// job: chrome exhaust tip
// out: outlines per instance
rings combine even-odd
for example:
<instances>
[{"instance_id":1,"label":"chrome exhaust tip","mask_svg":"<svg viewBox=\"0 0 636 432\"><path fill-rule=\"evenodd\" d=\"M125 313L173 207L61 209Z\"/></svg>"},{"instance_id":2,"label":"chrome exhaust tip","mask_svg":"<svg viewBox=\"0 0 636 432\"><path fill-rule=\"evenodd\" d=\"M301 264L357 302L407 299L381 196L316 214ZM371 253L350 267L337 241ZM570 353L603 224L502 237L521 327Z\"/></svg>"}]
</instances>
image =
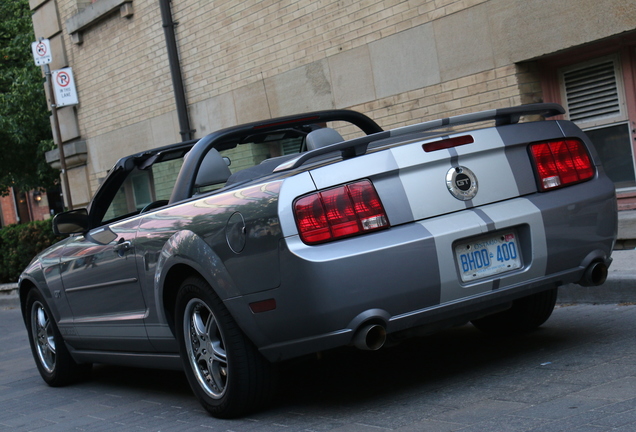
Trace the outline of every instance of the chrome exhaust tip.
<instances>
[{"instance_id":1,"label":"chrome exhaust tip","mask_svg":"<svg viewBox=\"0 0 636 432\"><path fill-rule=\"evenodd\" d=\"M380 349L386 341L386 331L383 326L376 324L370 324L359 329L354 336L353 341L354 346L363 350L370 350L374 351Z\"/></svg>"},{"instance_id":2,"label":"chrome exhaust tip","mask_svg":"<svg viewBox=\"0 0 636 432\"><path fill-rule=\"evenodd\" d=\"M603 284L607 280L608 272L608 267L606 263L601 261L597 261L590 264L585 271L584 275L579 284L583 286L598 286Z\"/></svg>"}]
</instances>

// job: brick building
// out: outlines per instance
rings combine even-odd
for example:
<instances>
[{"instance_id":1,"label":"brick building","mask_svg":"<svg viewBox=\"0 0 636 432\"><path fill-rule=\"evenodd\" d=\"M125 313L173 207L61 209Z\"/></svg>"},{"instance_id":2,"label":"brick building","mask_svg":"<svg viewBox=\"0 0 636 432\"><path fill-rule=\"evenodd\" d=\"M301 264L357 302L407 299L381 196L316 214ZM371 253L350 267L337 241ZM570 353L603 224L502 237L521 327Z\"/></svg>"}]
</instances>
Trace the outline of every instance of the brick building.
<instances>
[{"instance_id":1,"label":"brick building","mask_svg":"<svg viewBox=\"0 0 636 432\"><path fill-rule=\"evenodd\" d=\"M36 37L50 38L53 55L52 70L72 66L80 104L60 109L61 137L65 145L73 205L85 205L116 158L140 150L200 137L221 127L304 111L334 108L351 108L371 115L384 129L461 113L541 101L562 103L568 111L566 116L591 133L611 179L615 180L621 209L636 208L636 174L634 156L634 131L636 123L636 19L633 0L584 0L555 2L544 0L248 0L244 1L224 0L30 0ZM177 69L171 68L166 39L168 33L175 34L179 60ZM176 109L174 83L183 85L182 110ZM179 24L173 27L165 22L168 17ZM55 164L56 153L47 156Z\"/></svg>"},{"instance_id":2,"label":"brick building","mask_svg":"<svg viewBox=\"0 0 636 432\"><path fill-rule=\"evenodd\" d=\"M46 192L38 191L21 192L13 188L9 188L8 192L5 196L0 196L0 228L9 225L37 220L45 220L51 217L51 209L55 207L50 205L49 200L49 196Z\"/></svg>"}]
</instances>

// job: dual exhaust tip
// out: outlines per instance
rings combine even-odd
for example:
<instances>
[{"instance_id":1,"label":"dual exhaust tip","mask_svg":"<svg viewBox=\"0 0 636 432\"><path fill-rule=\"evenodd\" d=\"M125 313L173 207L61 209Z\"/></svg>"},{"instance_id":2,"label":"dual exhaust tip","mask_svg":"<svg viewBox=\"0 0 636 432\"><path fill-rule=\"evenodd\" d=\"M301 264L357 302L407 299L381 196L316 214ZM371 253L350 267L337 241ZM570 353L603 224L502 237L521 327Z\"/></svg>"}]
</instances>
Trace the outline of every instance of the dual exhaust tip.
<instances>
[{"instance_id":1,"label":"dual exhaust tip","mask_svg":"<svg viewBox=\"0 0 636 432\"><path fill-rule=\"evenodd\" d=\"M386 329L382 325L376 324L367 324L359 329L355 334L353 340L353 345L359 349L375 351L383 347L386 341L387 337ZM608 272L608 265L602 261L595 261L588 266L579 284L583 286L596 286L601 285L607 280Z\"/></svg>"}]
</instances>

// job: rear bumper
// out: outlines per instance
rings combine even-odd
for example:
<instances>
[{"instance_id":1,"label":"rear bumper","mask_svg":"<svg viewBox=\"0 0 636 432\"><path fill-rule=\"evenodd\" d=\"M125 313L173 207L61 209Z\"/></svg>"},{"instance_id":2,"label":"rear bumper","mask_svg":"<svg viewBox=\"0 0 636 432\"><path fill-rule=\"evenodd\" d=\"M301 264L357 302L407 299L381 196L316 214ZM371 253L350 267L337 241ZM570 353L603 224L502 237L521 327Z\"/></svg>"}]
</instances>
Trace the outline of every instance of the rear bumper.
<instances>
[{"instance_id":1,"label":"rear bumper","mask_svg":"<svg viewBox=\"0 0 636 432\"><path fill-rule=\"evenodd\" d=\"M273 362L292 358L316 352L353 344L353 339L357 331L361 329L366 323L377 323L385 327L387 333L392 334L412 329L422 333L429 333L456 325L460 325L474 319L502 309L502 307L517 299L552 288L564 279L576 278L580 273L580 268L566 273L526 284L510 287L495 293L486 293L464 299L460 302L454 302L422 309L387 318L388 313L381 309L374 309L365 311L358 316L345 328L326 333L265 346L260 349L261 353L269 360Z\"/></svg>"}]
</instances>

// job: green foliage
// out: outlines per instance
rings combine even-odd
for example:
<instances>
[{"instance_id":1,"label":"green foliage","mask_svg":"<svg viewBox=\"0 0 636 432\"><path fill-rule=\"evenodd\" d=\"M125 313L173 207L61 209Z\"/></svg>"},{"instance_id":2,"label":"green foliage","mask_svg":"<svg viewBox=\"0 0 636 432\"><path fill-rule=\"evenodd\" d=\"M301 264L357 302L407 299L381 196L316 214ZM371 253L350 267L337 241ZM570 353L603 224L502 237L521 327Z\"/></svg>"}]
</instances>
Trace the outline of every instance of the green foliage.
<instances>
[{"instance_id":1,"label":"green foliage","mask_svg":"<svg viewBox=\"0 0 636 432\"><path fill-rule=\"evenodd\" d=\"M53 233L50 220L44 221L34 221L26 224L12 225L0 229L0 283L16 282L20 274L37 254L51 245L59 241L61 238Z\"/></svg>"},{"instance_id":2,"label":"green foliage","mask_svg":"<svg viewBox=\"0 0 636 432\"><path fill-rule=\"evenodd\" d=\"M0 193L5 193L9 186L22 190L51 187L57 179L57 173L46 163L43 152L49 149L52 137L43 84L42 70L34 64L30 44L36 40L33 32L28 0L1 0L0 5L0 89L0 147L2 154L0 161Z\"/></svg>"}]
</instances>

